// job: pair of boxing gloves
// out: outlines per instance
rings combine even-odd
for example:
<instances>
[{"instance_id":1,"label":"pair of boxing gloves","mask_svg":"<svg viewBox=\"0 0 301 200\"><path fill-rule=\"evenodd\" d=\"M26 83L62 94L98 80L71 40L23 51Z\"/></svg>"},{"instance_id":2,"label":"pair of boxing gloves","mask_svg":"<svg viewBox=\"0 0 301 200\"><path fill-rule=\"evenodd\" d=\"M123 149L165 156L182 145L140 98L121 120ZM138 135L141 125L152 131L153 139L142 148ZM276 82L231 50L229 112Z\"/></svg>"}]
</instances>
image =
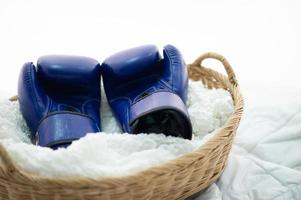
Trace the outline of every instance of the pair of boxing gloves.
<instances>
[{"instance_id":1,"label":"pair of boxing gloves","mask_svg":"<svg viewBox=\"0 0 301 200\"><path fill-rule=\"evenodd\" d=\"M192 128L186 106L188 79L186 66L181 54L173 45L164 46L163 59L155 45L146 45L119 52L106 59L101 65L95 60L91 58L78 56L61 56L57 55L45 56L39 58L36 66L30 62L24 64L20 74L18 86L18 98L21 112L30 130L33 142L37 145L54 148L65 147L88 133L101 132L101 121L100 117L101 107L100 103L101 93L101 76L108 101L115 116L118 120L124 132L133 134L142 133L159 133L191 139L192 135Z\"/></svg>"}]
</instances>

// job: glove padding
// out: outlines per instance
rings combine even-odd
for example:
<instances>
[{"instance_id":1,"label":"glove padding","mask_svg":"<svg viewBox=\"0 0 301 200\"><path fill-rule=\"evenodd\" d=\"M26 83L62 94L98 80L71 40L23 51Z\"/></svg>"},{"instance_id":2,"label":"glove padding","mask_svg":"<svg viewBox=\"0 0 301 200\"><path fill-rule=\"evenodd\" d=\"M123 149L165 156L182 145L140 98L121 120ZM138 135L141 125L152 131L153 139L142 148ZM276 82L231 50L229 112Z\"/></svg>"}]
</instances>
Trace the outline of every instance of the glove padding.
<instances>
[{"instance_id":1,"label":"glove padding","mask_svg":"<svg viewBox=\"0 0 301 200\"><path fill-rule=\"evenodd\" d=\"M179 51L173 46L169 45L165 46L163 52L164 58L162 59L156 47L152 45L147 45L120 52L106 59L102 65L104 86L108 101L115 115L119 121L124 132L136 134L139 133L160 133L191 139L192 135L192 129L191 124L185 103L187 99L187 91L188 83L187 68L183 59Z\"/></svg>"},{"instance_id":2,"label":"glove padding","mask_svg":"<svg viewBox=\"0 0 301 200\"><path fill-rule=\"evenodd\" d=\"M78 139L86 135L86 133L98 132L101 130L100 121L100 66L98 62L91 58L75 56L59 56L46 56L39 58L36 68L33 63L25 63L20 73L18 87L18 97L20 105L20 110L27 124L31 131L32 138L37 145L50 147L54 149L67 146L73 141Z\"/></svg>"}]
</instances>

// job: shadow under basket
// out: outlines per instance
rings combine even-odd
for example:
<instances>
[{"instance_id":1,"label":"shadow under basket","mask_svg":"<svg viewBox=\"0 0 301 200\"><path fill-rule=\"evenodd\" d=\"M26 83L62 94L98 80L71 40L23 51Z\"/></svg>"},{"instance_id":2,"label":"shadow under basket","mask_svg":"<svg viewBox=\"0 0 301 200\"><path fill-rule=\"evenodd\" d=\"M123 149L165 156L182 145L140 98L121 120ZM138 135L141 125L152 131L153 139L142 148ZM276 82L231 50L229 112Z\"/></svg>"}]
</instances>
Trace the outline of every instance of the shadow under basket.
<instances>
[{"instance_id":1,"label":"shadow under basket","mask_svg":"<svg viewBox=\"0 0 301 200\"><path fill-rule=\"evenodd\" d=\"M230 92L232 96L234 104L234 110L224 125L214 137L194 151L179 157L173 160L165 162L158 166L152 167L129 176L122 176L99 178L87 178L78 176L66 177L46 177L27 172L21 169L11 158L1 143L0 146L0 199L5 199L16 200L20 199L25 200L29 199L36 200L94 200L98 199L111 200L119 199L122 200L147 199L162 200L185 199L201 191L217 180L224 170L228 155L230 150L242 115L243 107L243 101L233 69L225 58L217 53L210 52L202 55L193 63L188 65L188 70L190 79L195 80L201 80L205 86L210 89L215 88L222 88ZM202 66L202 61L208 58L218 59L223 64L228 76L223 75L211 69ZM16 100L15 97L10 100Z\"/></svg>"}]
</instances>

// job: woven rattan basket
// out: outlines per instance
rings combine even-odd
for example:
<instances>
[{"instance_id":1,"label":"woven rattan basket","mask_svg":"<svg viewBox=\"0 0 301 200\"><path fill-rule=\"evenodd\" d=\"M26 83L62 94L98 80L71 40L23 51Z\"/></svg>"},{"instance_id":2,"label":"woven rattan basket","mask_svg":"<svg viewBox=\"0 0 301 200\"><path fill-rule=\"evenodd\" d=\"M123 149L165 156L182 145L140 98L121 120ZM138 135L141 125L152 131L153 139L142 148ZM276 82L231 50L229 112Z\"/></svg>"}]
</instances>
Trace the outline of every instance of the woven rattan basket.
<instances>
[{"instance_id":1,"label":"woven rattan basket","mask_svg":"<svg viewBox=\"0 0 301 200\"><path fill-rule=\"evenodd\" d=\"M209 88L224 88L230 92L234 101L234 111L225 124L213 138L193 152L184 155L173 160L129 176L103 178L65 177L55 178L36 175L22 170L10 157L4 147L0 143L0 199L21 200L31 199L34 200L60 200L64 199L69 200L93 200L97 199L114 200L150 199L159 200L185 199L202 190L218 179L224 169L231 146L242 115L243 107L243 99L240 93L235 75L230 65L224 57L216 53L211 52L202 55L193 63L188 65L189 73L189 77L194 80L201 80L203 84ZM213 70L201 66L202 61L207 58L212 58L221 61L225 68L228 75L227 77Z\"/></svg>"}]
</instances>

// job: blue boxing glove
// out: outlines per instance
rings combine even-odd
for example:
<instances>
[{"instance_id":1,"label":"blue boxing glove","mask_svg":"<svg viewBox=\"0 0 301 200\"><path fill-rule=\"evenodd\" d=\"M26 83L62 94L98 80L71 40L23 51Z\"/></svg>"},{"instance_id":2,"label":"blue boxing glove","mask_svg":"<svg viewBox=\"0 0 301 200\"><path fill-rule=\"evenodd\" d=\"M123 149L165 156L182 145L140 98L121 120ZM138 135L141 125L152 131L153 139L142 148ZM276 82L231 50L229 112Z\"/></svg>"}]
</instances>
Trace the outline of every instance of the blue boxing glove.
<instances>
[{"instance_id":1,"label":"blue boxing glove","mask_svg":"<svg viewBox=\"0 0 301 200\"><path fill-rule=\"evenodd\" d=\"M102 65L102 69L104 86L108 101L115 115L119 121L124 132L135 134L140 133L162 133L187 139L191 139L192 135L192 128L186 106L188 81L187 68L179 50L170 45L164 46L163 57L162 59L155 45L149 45L134 48L120 52L106 59Z\"/></svg>"},{"instance_id":2,"label":"blue boxing glove","mask_svg":"<svg viewBox=\"0 0 301 200\"><path fill-rule=\"evenodd\" d=\"M101 131L100 120L100 66L98 62L92 58L75 56L62 56L54 55L52 56L46 56L39 58L36 66L32 63L25 63L20 73L18 87L18 98L20 106L20 110L27 124L31 131L33 139L37 145L48 147L55 149L59 147L65 147L73 141L78 139L86 135L86 133L97 132Z\"/></svg>"}]
</instances>

